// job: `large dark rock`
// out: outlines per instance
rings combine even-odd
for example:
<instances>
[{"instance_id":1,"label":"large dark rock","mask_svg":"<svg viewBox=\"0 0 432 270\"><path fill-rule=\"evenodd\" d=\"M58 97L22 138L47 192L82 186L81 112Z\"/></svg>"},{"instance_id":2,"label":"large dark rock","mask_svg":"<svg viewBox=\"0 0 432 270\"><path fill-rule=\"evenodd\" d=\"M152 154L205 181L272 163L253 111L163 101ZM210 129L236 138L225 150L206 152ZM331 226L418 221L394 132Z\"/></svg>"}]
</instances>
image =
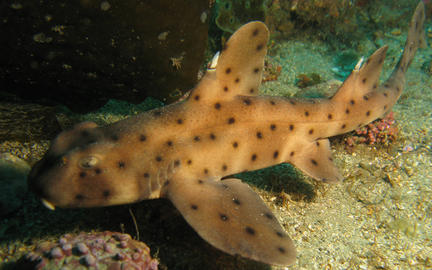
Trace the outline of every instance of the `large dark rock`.
<instances>
[{"instance_id":1,"label":"large dark rock","mask_svg":"<svg viewBox=\"0 0 432 270\"><path fill-rule=\"evenodd\" d=\"M89 111L103 105L110 97L138 103L151 96L167 102L173 101L195 85L199 68L203 61L207 38L209 4L209 0L152 0L148 1L124 0L97 1L93 0L69 1L41 1L22 0L20 1L0 1L0 31L2 35L0 61L0 70L1 90L11 92L28 99L49 99L66 105L76 111Z\"/></svg>"}]
</instances>

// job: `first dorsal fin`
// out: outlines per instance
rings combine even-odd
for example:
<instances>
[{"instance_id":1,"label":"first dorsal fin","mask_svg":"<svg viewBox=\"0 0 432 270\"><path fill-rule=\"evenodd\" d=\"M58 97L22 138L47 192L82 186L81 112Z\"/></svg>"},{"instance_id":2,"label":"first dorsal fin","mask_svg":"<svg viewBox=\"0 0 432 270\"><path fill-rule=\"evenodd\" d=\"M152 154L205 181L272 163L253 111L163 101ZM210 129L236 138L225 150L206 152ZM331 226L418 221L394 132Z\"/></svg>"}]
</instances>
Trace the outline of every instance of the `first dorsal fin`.
<instances>
[{"instance_id":1,"label":"first dorsal fin","mask_svg":"<svg viewBox=\"0 0 432 270\"><path fill-rule=\"evenodd\" d=\"M257 95L261 81L264 64L264 60L267 50L267 44L269 37L269 31L263 22L255 21L247 24L238 29L231 37L226 44L219 57L218 57L215 70L209 70L197 87L193 91L191 95L191 99L200 101L222 99L228 99L238 95Z\"/></svg>"}]
</instances>

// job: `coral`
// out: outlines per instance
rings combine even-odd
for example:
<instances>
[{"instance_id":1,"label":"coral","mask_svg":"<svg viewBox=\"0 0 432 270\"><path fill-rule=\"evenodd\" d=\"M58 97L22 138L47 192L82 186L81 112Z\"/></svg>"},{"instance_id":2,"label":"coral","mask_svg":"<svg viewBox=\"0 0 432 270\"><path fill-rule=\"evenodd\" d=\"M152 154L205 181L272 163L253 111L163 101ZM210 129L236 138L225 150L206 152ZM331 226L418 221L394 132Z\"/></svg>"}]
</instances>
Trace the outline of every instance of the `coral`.
<instances>
[{"instance_id":1,"label":"coral","mask_svg":"<svg viewBox=\"0 0 432 270\"><path fill-rule=\"evenodd\" d=\"M352 147L357 144L367 144L371 145L376 144L388 145L395 140L398 132L398 128L393 124L395 124L394 115L392 111L383 118L372 122L367 125L356 130L354 132L355 135L345 138L345 142L348 147Z\"/></svg>"},{"instance_id":2,"label":"coral","mask_svg":"<svg viewBox=\"0 0 432 270\"><path fill-rule=\"evenodd\" d=\"M24 256L18 263L19 269L89 269L107 269L111 270L130 269L157 270L158 266L158 261L151 258L148 248L145 243L133 240L130 235L106 231L105 232L87 233L81 233L77 235L67 234L63 236L56 242L46 242L42 244L34 251Z\"/></svg>"}]
</instances>

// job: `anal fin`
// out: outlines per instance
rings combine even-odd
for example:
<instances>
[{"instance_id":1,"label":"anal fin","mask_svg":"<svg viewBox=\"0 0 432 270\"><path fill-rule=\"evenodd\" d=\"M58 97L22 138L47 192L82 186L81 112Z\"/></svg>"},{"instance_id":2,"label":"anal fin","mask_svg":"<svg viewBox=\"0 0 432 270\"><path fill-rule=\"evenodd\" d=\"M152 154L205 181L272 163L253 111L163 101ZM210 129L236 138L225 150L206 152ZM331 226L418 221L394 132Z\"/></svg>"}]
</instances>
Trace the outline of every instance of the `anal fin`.
<instances>
[{"instance_id":1,"label":"anal fin","mask_svg":"<svg viewBox=\"0 0 432 270\"><path fill-rule=\"evenodd\" d=\"M332 159L331 154L330 144L328 139L319 139L304 147L301 151L293 161L291 161L295 166L303 172L315 179L323 181L327 183L338 183L342 178L337 168L334 164Z\"/></svg>"},{"instance_id":2,"label":"anal fin","mask_svg":"<svg viewBox=\"0 0 432 270\"><path fill-rule=\"evenodd\" d=\"M296 254L293 243L271 211L257 194L246 184L237 179L232 178L221 181L208 180L178 181L173 180L168 186L164 196L171 200L187 221L198 233L201 237L217 248L232 255L237 254L261 262L277 265L288 265L294 263Z\"/></svg>"}]
</instances>

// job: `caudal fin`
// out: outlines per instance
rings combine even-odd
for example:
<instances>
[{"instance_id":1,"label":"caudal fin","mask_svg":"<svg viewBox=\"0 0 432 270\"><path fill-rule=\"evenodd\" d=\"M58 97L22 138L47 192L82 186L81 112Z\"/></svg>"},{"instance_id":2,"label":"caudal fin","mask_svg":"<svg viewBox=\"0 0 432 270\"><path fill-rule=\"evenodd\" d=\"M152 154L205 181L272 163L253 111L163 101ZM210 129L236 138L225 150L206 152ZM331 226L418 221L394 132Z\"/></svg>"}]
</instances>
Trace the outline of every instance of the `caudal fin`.
<instances>
[{"instance_id":1,"label":"caudal fin","mask_svg":"<svg viewBox=\"0 0 432 270\"><path fill-rule=\"evenodd\" d=\"M405 74L414 57L416 52L418 48L422 48L426 47L425 32L424 26L425 18L425 9L424 5L422 1L420 1L415 11L411 20L406 42L405 44L403 53L398 62L393 72L387 81L385 85L388 85L389 87L403 89L405 82Z\"/></svg>"}]
</instances>

